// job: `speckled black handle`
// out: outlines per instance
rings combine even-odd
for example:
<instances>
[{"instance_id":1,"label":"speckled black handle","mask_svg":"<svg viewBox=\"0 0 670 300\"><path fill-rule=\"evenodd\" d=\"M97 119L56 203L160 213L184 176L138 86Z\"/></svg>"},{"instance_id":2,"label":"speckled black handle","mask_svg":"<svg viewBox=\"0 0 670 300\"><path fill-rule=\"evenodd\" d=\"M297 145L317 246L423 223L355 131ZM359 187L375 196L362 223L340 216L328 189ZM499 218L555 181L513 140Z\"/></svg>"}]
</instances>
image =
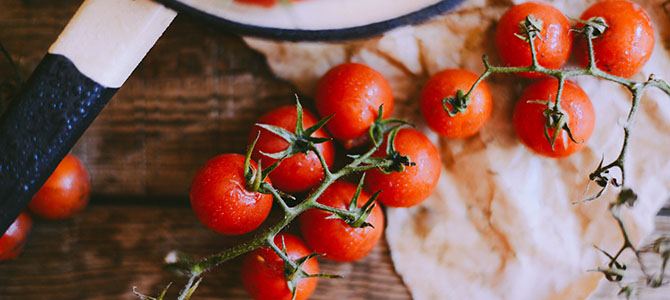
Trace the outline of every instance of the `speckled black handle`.
<instances>
[{"instance_id":1,"label":"speckled black handle","mask_svg":"<svg viewBox=\"0 0 670 300\"><path fill-rule=\"evenodd\" d=\"M25 207L64 157L118 89L104 87L82 74L69 59L61 55L47 54L30 77L18 98L14 100L6 112L0 118L0 233L4 233L9 226Z\"/></svg>"}]
</instances>

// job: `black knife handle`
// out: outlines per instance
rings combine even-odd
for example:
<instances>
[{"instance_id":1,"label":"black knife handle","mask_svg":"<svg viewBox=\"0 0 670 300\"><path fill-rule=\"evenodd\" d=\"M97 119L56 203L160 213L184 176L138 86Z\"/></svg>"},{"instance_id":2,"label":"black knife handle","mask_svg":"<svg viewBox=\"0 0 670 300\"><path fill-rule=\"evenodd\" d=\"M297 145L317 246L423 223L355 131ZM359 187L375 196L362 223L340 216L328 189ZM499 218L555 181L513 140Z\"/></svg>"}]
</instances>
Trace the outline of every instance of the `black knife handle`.
<instances>
[{"instance_id":1,"label":"black knife handle","mask_svg":"<svg viewBox=\"0 0 670 300\"><path fill-rule=\"evenodd\" d=\"M105 87L83 75L67 57L48 53L39 64L26 83L18 97L11 103L7 110L0 118L0 233L4 233L11 224L24 209L35 194L118 89Z\"/></svg>"}]
</instances>

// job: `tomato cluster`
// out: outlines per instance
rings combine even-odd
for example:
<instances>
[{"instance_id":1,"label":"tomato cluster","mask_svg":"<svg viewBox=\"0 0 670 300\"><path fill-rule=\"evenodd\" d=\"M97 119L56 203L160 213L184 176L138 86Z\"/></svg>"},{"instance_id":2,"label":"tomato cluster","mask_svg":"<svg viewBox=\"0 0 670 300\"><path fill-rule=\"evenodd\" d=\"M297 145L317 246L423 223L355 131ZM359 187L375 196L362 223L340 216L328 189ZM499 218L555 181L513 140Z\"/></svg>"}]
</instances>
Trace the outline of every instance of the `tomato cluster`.
<instances>
[{"instance_id":1,"label":"tomato cluster","mask_svg":"<svg viewBox=\"0 0 670 300\"><path fill-rule=\"evenodd\" d=\"M249 158L238 154L223 154L209 160L196 172L191 186L190 199L196 217L207 227L222 234L231 235L247 233L257 228L267 217L273 200L272 191L266 190L268 184L279 193L309 196L322 186L326 173L322 165L331 168L335 159L335 150L331 136L347 149L356 148L369 151L370 160L387 159L389 164L376 170L372 164L359 185L342 180L331 182L313 198L318 205L304 211L299 217L301 235L307 243L295 236L280 234L275 237L275 243L286 255L283 259L270 247L261 247L248 254L243 263L242 282L254 299L291 299L290 284L295 284L296 299L306 299L316 287L316 278L305 276L318 273L318 263L314 257L300 264L301 270L289 274L285 259L296 260L313 252L322 254L325 259L341 262L357 261L367 255L381 239L385 223L383 210L377 201L389 206L404 207L416 205L426 199L435 187L440 174L441 162L437 149L427 137L417 130L396 128L388 118L392 113L394 101L391 87L382 74L366 65L355 63L346 63L330 69L317 84L314 103L320 116L328 120L323 129L318 126L324 126L313 113L299 106L282 106L268 112L259 118L249 134ZM381 130L383 142L370 135L371 127ZM346 212L344 217L328 209ZM386 169L400 168L401 172L392 172ZM396 159L404 163L394 164ZM289 204L281 202L285 209Z\"/></svg>"},{"instance_id":2,"label":"tomato cluster","mask_svg":"<svg viewBox=\"0 0 670 300\"><path fill-rule=\"evenodd\" d=\"M514 128L521 142L540 155L557 158L569 156L583 147L590 137L594 127L595 113L589 98L575 82L565 81L561 91L560 100L556 106L559 82L539 72L521 72L509 69L522 77L538 80L526 88L517 102L513 117ZM537 65L549 70L559 69L566 63L573 50L582 67L588 67L589 58L586 38L581 34L575 38L568 19L557 9L548 4L529 2L511 7L501 18L495 33L495 43L500 60L507 67L529 67L534 63L530 45L533 40ZM593 44L594 61L597 68L612 75L628 78L636 74L649 59L653 49L654 35L650 20L642 8L627 0L606 0L593 4L580 18L586 22L598 17L605 21L607 26L603 33L594 33ZM421 96L421 112L428 126L439 135L448 138L464 138L474 135L480 130L491 114L492 100L487 87L477 76L466 70L445 70L434 75L425 83ZM584 29L584 23L577 23L576 30Z\"/></svg>"},{"instance_id":3,"label":"tomato cluster","mask_svg":"<svg viewBox=\"0 0 670 300\"><path fill-rule=\"evenodd\" d=\"M35 195L28 206L28 210L33 214L45 219L58 220L73 217L82 211L88 205L90 189L90 175L82 162L74 155L68 154L60 163L45 183ZM0 261L17 258L24 247L29 232L32 227L32 217L26 212L22 212L9 228L5 234L0 237Z\"/></svg>"}]
</instances>

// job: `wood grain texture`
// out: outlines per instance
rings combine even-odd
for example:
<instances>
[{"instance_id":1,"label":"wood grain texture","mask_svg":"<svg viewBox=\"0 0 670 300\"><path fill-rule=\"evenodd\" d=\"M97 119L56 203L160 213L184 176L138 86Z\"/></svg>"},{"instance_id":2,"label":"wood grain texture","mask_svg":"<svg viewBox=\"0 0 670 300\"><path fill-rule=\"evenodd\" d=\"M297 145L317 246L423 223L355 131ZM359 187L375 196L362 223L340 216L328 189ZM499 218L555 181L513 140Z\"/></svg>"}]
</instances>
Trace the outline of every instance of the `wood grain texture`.
<instances>
[{"instance_id":1,"label":"wood grain texture","mask_svg":"<svg viewBox=\"0 0 670 300\"><path fill-rule=\"evenodd\" d=\"M186 196L190 180L198 167L212 156L225 152L243 152L249 128L261 114L272 108L294 102L293 90L289 84L275 78L270 72L261 55L248 49L238 37L223 33L183 17L179 16L72 150L87 163L92 175L92 189L95 194L134 196ZM30 1L4 0L0 5L0 39L27 72L32 71L81 1L58 1L58 6L51 1ZM0 70L11 70L4 60Z\"/></svg>"},{"instance_id":2,"label":"wood grain texture","mask_svg":"<svg viewBox=\"0 0 670 300\"><path fill-rule=\"evenodd\" d=\"M176 294L186 281L162 269L162 258L170 251L176 249L200 257L216 253L234 245L244 238L226 237L215 233L202 226L188 207L171 207L128 205L97 205L88 208L84 213L74 219L56 222L36 220L26 248L17 260L0 264L0 300L36 300L41 299L62 300L85 299L136 299L132 294L132 287L137 286L138 291L156 295L170 282L175 282L167 299L175 299ZM335 263L320 259L322 271L342 275L343 279L321 280L312 299L409 299L409 294L394 271L390 259L389 249L384 241L364 259L355 263ZM249 299L241 284L239 277L241 259L235 259L207 273L194 299Z\"/></svg>"},{"instance_id":3,"label":"wood grain texture","mask_svg":"<svg viewBox=\"0 0 670 300\"><path fill-rule=\"evenodd\" d=\"M59 222L37 221L25 252L18 260L0 264L0 300L65 299L135 299L131 293L132 285L142 292L157 294L169 281L176 281L169 298L173 298L183 281L161 269L162 258L169 251L177 248L198 257L220 251L238 241L214 234L199 224L188 207L188 185L197 168L209 158L220 153L244 151L249 127L261 114L275 107L293 103L294 88L273 76L261 55L247 48L238 37L217 31L180 15L74 148L74 153L81 157L91 171L94 197L91 207L75 219ZM0 5L0 39L28 74L34 68L82 0L1 0ZM410 295L393 269L387 245L383 242L363 261L351 264L322 263L324 271L344 275L345 279L321 280L313 299L409 299ZM239 283L239 258L208 274L194 299L249 299ZM12 75L8 64L0 59L0 81ZM664 232L670 232L670 218L658 218Z\"/></svg>"}]
</instances>

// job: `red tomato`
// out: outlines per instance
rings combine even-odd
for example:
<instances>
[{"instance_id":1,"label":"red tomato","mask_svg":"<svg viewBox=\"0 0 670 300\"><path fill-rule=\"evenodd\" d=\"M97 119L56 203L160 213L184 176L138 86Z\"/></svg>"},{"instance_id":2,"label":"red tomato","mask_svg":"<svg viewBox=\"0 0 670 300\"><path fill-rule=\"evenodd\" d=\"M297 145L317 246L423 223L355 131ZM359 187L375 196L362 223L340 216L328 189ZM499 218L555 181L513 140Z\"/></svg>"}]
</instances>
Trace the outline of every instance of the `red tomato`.
<instances>
[{"instance_id":1,"label":"red tomato","mask_svg":"<svg viewBox=\"0 0 670 300\"><path fill-rule=\"evenodd\" d=\"M604 18L609 27L602 35L593 40L594 55L597 67L604 71L616 76L630 78L640 70L648 61L652 53L655 41L653 26L649 17L643 9L635 3L625 0L608 0L595 3L583 13L580 19L587 20L593 17L600 17ZM576 57L583 67L588 65L588 55L585 37L578 37L576 45Z\"/></svg>"},{"instance_id":2,"label":"red tomato","mask_svg":"<svg viewBox=\"0 0 670 300\"><path fill-rule=\"evenodd\" d=\"M325 125L334 138L342 142L346 148L350 148L362 145L367 139L367 130L377 117L379 106L383 104L383 118L389 117L393 109L394 101L390 85L383 75L366 65L355 63L345 63L330 69L320 80L316 88L315 99L316 107L320 115L324 117L335 114L333 118Z\"/></svg>"},{"instance_id":3,"label":"red tomato","mask_svg":"<svg viewBox=\"0 0 670 300\"><path fill-rule=\"evenodd\" d=\"M59 164L55 170L29 203L28 207L32 213L41 217L48 219L62 219L74 216L80 212L87 206L90 196L90 177L89 173L81 161L74 155L68 154Z\"/></svg>"},{"instance_id":4,"label":"red tomato","mask_svg":"<svg viewBox=\"0 0 670 300\"><path fill-rule=\"evenodd\" d=\"M244 259L241 272L242 283L249 294L256 300L290 300L292 295L287 284L284 269L284 262L273 250L268 247L261 247L247 254ZM284 234L276 235L274 242L280 248L282 248L282 237L283 237L289 258L295 260L310 254L311 252L303 242L298 238L292 235ZM317 284L317 278L300 278L297 281L296 300L302 300L307 299L315 289ZM310 258L302 267L303 271L311 275L319 273L319 266L316 258Z\"/></svg>"},{"instance_id":5,"label":"red tomato","mask_svg":"<svg viewBox=\"0 0 670 300\"><path fill-rule=\"evenodd\" d=\"M246 182L244 176L244 156L237 154L223 154L210 159L198 170L193 179L190 192L191 205L196 216L205 226L219 233L227 235L234 235L246 233L258 227L267 217L271 208L273 200L271 195L248 191L246 187ZM256 167L252 160L252 165Z\"/></svg>"},{"instance_id":6,"label":"red tomato","mask_svg":"<svg viewBox=\"0 0 670 300\"><path fill-rule=\"evenodd\" d=\"M492 101L488 88L484 82L480 82L471 95L471 102L465 112L459 113L452 117L443 109L442 100L448 97L455 97L458 90L462 90L465 94L479 77L470 71L459 69L451 69L442 71L433 75L426 83L423 88L421 96L421 113L424 119L433 131L446 138L463 138L471 136L479 131L490 117L492 109ZM452 109L452 105L447 104L447 108Z\"/></svg>"},{"instance_id":7,"label":"red tomato","mask_svg":"<svg viewBox=\"0 0 670 300\"><path fill-rule=\"evenodd\" d=\"M266 7L268 8L273 6L280 2L278 1L280 0L234 0L235 2L260 6ZM289 2L295 2L304 1L306 0L289 0Z\"/></svg>"},{"instance_id":8,"label":"red tomato","mask_svg":"<svg viewBox=\"0 0 670 300\"><path fill-rule=\"evenodd\" d=\"M0 238L0 261L8 260L17 258L25 246L28 234L32 226L32 219L26 212L22 212L14 222L10 226L4 234Z\"/></svg>"},{"instance_id":9,"label":"red tomato","mask_svg":"<svg viewBox=\"0 0 670 300\"><path fill-rule=\"evenodd\" d=\"M332 213L314 209L306 211L300 215L300 224L301 232L307 243L315 252L325 254L325 258L340 262L349 262L357 260L368 254L378 243L382 235L384 224L384 216L381 208L376 204L366 221L374 227L353 228L341 219L327 219ZM348 208L357 189L356 185L346 182L335 182L324 191L317 201L322 204L339 209L344 209ZM367 192L361 190L357 202L359 209L369 200L370 196Z\"/></svg>"},{"instance_id":10,"label":"red tomato","mask_svg":"<svg viewBox=\"0 0 670 300\"><path fill-rule=\"evenodd\" d=\"M402 155L408 156L417 165L406 167L405 171L401 173L396 172L384 174L376 168L366 171L365 188L371 192L382 191L377 200L386 205L396 207L410 207L418 204L430 196L436 185L441 171L441 160L437 149L429 139L422 133L414 129L404 128L398 131L394 144L396 150ZM386 155L386 142L374 155L381 158Z\"/></svg>"},{"instance_id":11,"label":"red tomato","mask_svg":"<svg viewBox=\"0 0 670 300\"><path fill-rule=\"evenodd\" d=\"M269 176L277 189L290 193L304 192L319 183L324 177L323 169L316 154L311 152L307 155L301 153L285 159L280 164ZM252 158L256 161L261 159L263 167L267 167L278 161L260 153L276 153L284 150L290 145L284 139L255 125L249 136L249 142L253 141L260 131L261 133L252 154ZM294 133L297 117L297 111L294 105L280 107L265 114L255 123L272 125L283 128ZM334 148L332 142L316 144L317 149L321 152L328 166L332 166L334 158ZM310 112L303 109L303 128L306 129L318 122L317 118ZM324 130L319 130L312 135L318 137L328 137Z\"/></svg>"},{"instance_id":12,"label":"red tomato","mask_svg":"<svg viewBox=\"0 0 670 300\"><path fill-rule=\"evenodd\" d=\"M537 153L545 156L557 158L569 156L585 146L593 131L595 123L595 112L590 100L581 88L574 82L566 81L562 93L560 105L562 110L566 115L568 119L567 123L575 140L581 143L576 143L571 140L565 131L556 138L553 151L544 134L545 117L543 111L547 108L546 104L527 102L535 100L544 101L551 98L554 102L559 82L554 78L547 78L530 85L525 89L516 105L513 118L514 128L521 141L528 147ZM548 129L549 136L553 136L553 129Z\"/></svg>"},{"instance_id":13,"label":"red tomato","mask_svg":"<svg viewBox=\"0 0 670 300\"><path fill-rule=\"evenodd\" d=\"M501 18L495 34L495 45L503 65L518 67L529 66L533 63L529 44L515 35L525 36L520 27L520 23L524 21L529 14L542 21L542 29L538 37L534 39L538 63L545 68L558 69L562 67L568 59L570 54L573 40L568 19L557 9L550 5L541 3L529 2L511 7ZM545 76L539 73L524 73L518 75L535 78Z\"/></svg>"}]
</instances>

